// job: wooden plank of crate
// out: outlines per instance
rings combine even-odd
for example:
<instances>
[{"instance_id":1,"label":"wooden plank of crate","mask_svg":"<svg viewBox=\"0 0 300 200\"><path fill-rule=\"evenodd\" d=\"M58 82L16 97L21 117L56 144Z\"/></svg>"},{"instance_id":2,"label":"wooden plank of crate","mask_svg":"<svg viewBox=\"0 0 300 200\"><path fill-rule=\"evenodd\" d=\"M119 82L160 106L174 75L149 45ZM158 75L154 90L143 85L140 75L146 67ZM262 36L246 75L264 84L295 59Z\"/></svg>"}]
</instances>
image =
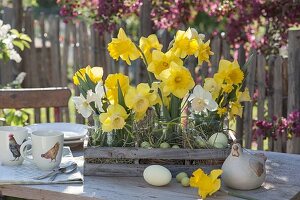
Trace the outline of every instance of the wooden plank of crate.
<instances>
[{"instance_id":1,"label":"wooden plank of crate","mask_svg":"<svg viewBox=\"0 0 300 200\"><path fill-rule=\"evenodd\" d=\"M228 156L229 152L229 148L223 149L159 149L161 148L153 149L133 148L111 147L90 147L85 149L85 158L117 158L140 159L161 159L192 160L194 159L199 160L204 159L202 160L209 159L224 159Z\"/></svg>"},{"instance_id":2,"label":"wooden plank of crate","mask_svg":"<svg viewBox=\"0 0 300 200\"><path fill-rule=\"evenodd\" d=\"M143 174L144 169L150 165L123 164L103 164L85 163L84 166L84 175L89 176L113 176L120 177L124 176L129 177L142 176ZM206 172L208 173L209 172L213 169L220 169L222 165L162 165L168 169L169 169L173 176L174 177L179 173L184 171L190 175L193 174L191 173L199 168L200 168Z\"/></svg>"}]
</instances>

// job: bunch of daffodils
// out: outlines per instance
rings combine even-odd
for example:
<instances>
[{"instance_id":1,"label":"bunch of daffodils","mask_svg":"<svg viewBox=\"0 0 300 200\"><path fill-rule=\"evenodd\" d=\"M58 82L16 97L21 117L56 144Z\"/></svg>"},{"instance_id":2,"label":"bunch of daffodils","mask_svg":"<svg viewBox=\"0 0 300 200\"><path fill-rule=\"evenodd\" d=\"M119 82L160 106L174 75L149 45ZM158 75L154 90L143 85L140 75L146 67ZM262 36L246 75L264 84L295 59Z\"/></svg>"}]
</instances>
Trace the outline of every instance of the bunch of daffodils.
<instances>
[{"instance_id":1,"label":"bunch of daffodils","mask_svg":"<svg viewBox=\"0 0 300 200\"><path fill-rule=\"evenodd\" d=\"M130 84L129 77L120 73L113 74L109 74L104 81L103 76L103 69L100 67L92 67L88 66L77 71L73 78L74 84L79 86L81 95L73 98L77 109L86 119L93 113L99 115L99 119L103 132L110 132L114 130L124 130L129 133L123 137L136 138L132 130L132 123L143 120L149 110L153 110L158 121L164 122L168 129L174 132L170 124L177 124L182 121L184 110L187 110L195 116L215 116L221 120L228 115L232 118L237 115L241 116L242 110L241 102L250 100L248 90L242 90L245 75L236 61L231 62L226 60L221 60L219 66L219 71L211 78L206 78L203 86L196 84L190 72L184 65L185 61L188 57L192 56L198 59L198 66L205 62L209 62L209 58L213 55L209 45L210 41L204 41L204 35L199 33L194 29L190 28L185 31L178 31L166 52L162 52L162 47L156 35L152 34L147 37L141 37L138 44L134 43L121 28L117 36L108 45L108 50L111 57L116 60L122 59L129 65L136 59L142 59L146 67L149 79L147 83L140 83L135 86Z\"/></svg>"},{"instance_id":2,"label":"bunch of daffodils","mask_svg":"<svg viewBox=\"0 0 300 200\"><path fill-rule=\"evenodd\" d=\"M10 28L12 27L8 24L4 24L2 20L0 20L0 60L9 61L9 60L13 60L17 62L18 63L22 61L21 57L14 47L16 46L22 51L23 51L25 47L30 49L30 44L31 40L26 34L20 33L16 30Z\"/></svg>"}]
</instances>

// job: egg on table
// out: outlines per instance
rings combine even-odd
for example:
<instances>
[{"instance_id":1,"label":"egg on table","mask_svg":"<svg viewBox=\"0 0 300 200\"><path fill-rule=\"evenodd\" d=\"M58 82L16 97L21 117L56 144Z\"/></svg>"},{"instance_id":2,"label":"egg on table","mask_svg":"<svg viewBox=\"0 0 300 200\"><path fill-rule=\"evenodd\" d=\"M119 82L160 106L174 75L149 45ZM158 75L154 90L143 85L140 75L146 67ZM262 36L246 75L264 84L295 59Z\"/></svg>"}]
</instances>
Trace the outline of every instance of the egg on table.
<instances>
[{"instance_id":1,"label":"egg on table","mask_svg":"<svg viewBox=\"0 0 300 200\"><path fill-rule=\"evenodd\" d=\"M163 186L169 184L172 178L171 172L166 168L162 166L158 165L151 165L146 168L143 173L144 180L149 184L155 186Z\"/></svg>"}]
</instances>

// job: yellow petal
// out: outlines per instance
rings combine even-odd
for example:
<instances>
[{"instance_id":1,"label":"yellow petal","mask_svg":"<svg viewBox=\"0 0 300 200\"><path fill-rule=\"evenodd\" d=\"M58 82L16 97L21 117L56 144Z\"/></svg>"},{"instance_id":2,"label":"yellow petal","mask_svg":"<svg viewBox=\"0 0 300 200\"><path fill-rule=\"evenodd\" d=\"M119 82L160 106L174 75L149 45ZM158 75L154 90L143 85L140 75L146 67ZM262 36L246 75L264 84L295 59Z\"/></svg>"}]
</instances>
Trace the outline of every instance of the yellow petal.
<instances>
[{"instance_id":1,"label":"yellow petal","mask_svg":"<svg viewBox=\"0 0 300 200\"><path fill-rule=\"evenodd\" d=\"M216 180L215 180L213 184L210 193L209 191L209 195L211 195L219 190L221 186L221 181L222 180L218 179Z\"/></svg>"},{"instance_id":2,"label":"yellow petal","mask_svg":"<svg viewBox=\"0 0 300 200\"><path fill-rule=\"evenodd\" d=\"M141 94L145 95L149 93L150 92L150 88L148 84L146 83L141 83L137 85L137 92L139 92Z\"/></svg>"},{"instance_id":3,"label":"yellow petal","mask_svg":"<svg viewBox=\"0 0 300 200\"><path fill-rule=\"evenodd\" d=\"M239 96L239 100L240 102L251 101L251 98L249 93L249 89L247 88L245 88L245 91L241 93L240 98Z\"/></svg>"},{"instance_id":4,"label":"yellow petal","mask_svg":"<svg viewBox=\"0 0 300 200\"><path fill-rule=\"evenodd\" d=\"M223 170L219 169L215 170L212 170L209 176L211 178L214 180L216 180L223 172Z\"/></svg>"},{"instance_id":5,"label":"yellow petal","mask_svg":"<svg viewBox=\"0 0 300 200\"><path fill-rule=\"evenodd\" d=\"M231 68L232 64L230 61L222 59L223 60L220 60L219 64L219 68L218 72L226 71L227 70Z\"/></svg>"}]
</instances>

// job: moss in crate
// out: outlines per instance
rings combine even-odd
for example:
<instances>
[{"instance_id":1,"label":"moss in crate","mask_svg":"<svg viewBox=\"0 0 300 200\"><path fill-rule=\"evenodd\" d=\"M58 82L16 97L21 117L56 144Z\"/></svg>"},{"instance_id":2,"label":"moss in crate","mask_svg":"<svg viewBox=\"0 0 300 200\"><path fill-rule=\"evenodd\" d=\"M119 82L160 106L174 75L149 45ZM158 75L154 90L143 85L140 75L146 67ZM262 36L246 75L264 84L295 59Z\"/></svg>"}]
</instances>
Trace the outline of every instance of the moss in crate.
<instances>
[{"instance_id":1,"label":"moss in crate","mask_svg":"<svg viewBox=\"0 0 300 200\"><path fill-rule=\"evenodd\" d=\"M85 159L87 163L102 164L134 164L134 160L133 159L117 158L87 158Z\"/></svg>"},{"instance_id":2,"label":"moss in crate","mask_svg":"<svg viewBox=\"0 0 300 200\"><path fill-rule=\"evenodd\" d=\"M172 159L174 160L160 159L140 159L139 162L139 164L156 165L154 164L161 165L183 165L185 164L185 160L176 160Z\"/></svg>"},{"instance_id":3,"label":"moss in crate","mask_svg":"<svg viewBox=\"0 0 300 200\"><path fill-rule=\"evenodd\" d=\"M213 160L195 160L191 161L191 165L209 165L207 166L214 165L221 165L223 164L225 160L224 159L222 160L218 160L220 159L216 160L212 159Z\"/></svg>"}]
</instances>

